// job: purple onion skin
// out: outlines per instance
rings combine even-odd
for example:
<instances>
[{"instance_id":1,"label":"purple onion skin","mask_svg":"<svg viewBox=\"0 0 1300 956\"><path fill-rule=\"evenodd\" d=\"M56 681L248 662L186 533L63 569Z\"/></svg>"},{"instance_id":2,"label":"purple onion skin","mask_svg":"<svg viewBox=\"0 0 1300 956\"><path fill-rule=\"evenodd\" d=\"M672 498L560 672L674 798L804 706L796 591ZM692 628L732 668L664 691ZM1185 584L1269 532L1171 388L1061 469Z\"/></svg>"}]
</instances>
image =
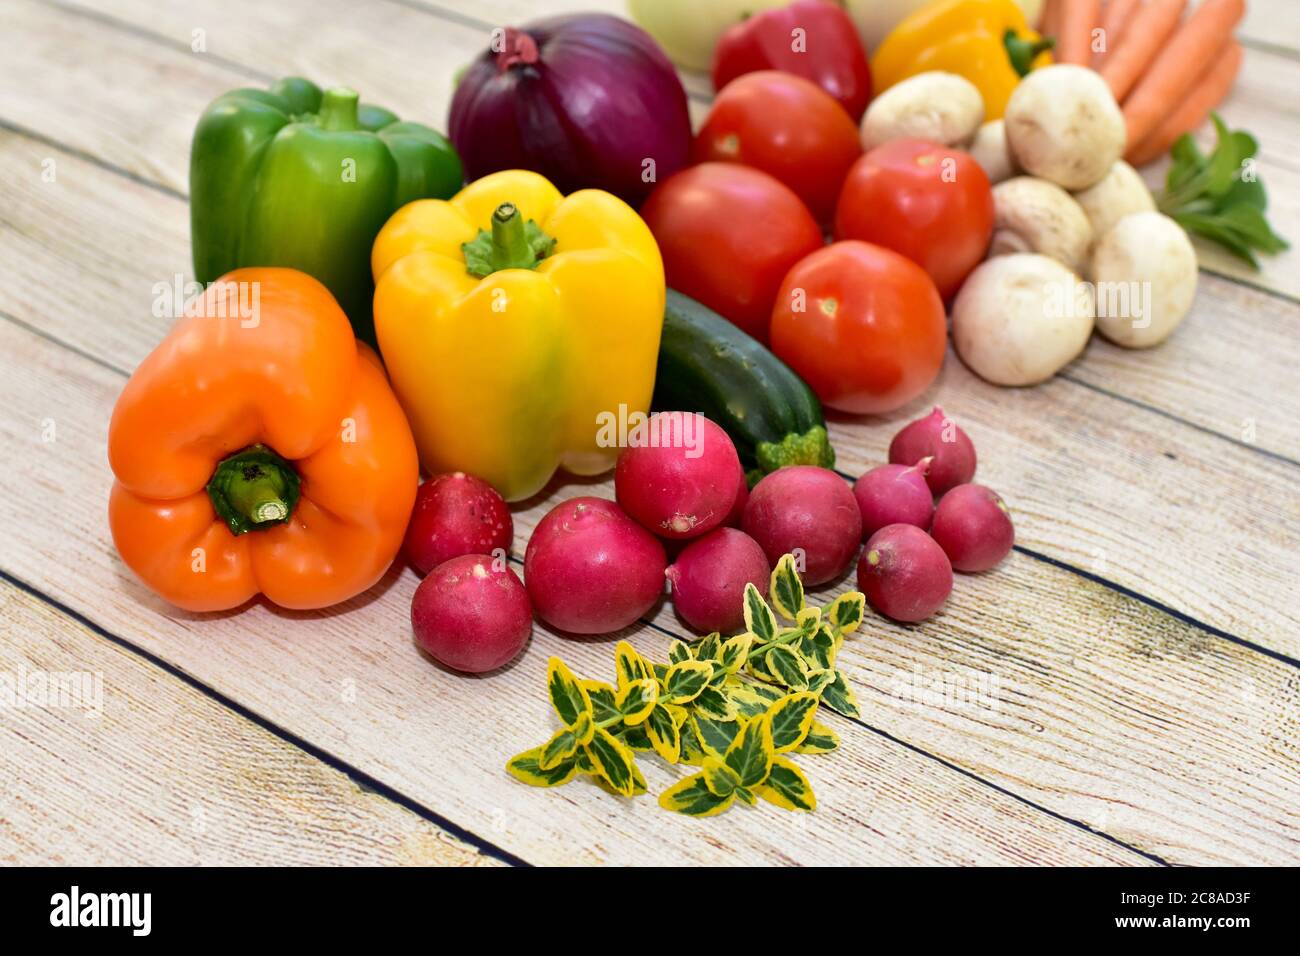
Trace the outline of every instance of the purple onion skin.
<instances>
[{"instance_id":1,"label":"purple onion skin","mask_svg":"<svg viewBox=\"0 0 1300 956\"><path fill-rule=\"evenodd\" d=\"M461 156L468 182L499 170L521 168L541 173L565 194L584 188L605 189L637 208L656 184L688 164L691 134L686 95L673 66L655 41L637 25L607 14L576 14L542 19L506 32L503 52L484 51L465 72L453 96L448 123L450 138ZM654 159L654 180L643 181L645 160Z\"/></svg>"}]
</instances>

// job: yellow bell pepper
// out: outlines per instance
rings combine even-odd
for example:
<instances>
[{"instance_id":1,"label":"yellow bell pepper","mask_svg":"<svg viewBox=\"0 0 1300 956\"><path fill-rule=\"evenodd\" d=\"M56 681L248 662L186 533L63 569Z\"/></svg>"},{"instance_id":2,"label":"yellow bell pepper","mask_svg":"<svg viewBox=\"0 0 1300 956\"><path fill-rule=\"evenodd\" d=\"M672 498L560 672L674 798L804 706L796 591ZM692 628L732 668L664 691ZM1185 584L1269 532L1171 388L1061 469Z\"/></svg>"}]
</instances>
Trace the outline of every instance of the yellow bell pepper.
<instances>
[{"instance_id":1,"label":"yellow bell pepper","mask_svg":"<svg viewBox=\"0 0 1300 956\"><path fill-rule=\"evenodd\" d=\"M378 342L394 388L408 416L424 468L431 473L465 470L493 484L508 501L525 498L540 491L559 466L576 475L595 475L611 469L619 451L608 442L610 416L645 412L651 399L665 302L665 281L661 255L649 228L627 204L602 190L583 190L564 197L548 180L533 172L510 170L483 177L448 200L418 200L395 212L380 232L373 247L371 265L377 285L374 306Z\"/></svg>"},{"instance_id":2,"label":"yellow bell pepper","mask_svg":"<svg viewBox=\"0 0 1300 956\"><path fill-rule=\"evenodd\" d=\"M984 100L986 121L1002 118L1009 97L1021 78L1034 68L1050 64L1052 40L1043 38L1029 28L1023 12L1014 0L935 0L901 20L881 43L870 63L877 93L920 72L939 71L954 73L966 78L978 88Z\"/></svg>"}]
</instances>

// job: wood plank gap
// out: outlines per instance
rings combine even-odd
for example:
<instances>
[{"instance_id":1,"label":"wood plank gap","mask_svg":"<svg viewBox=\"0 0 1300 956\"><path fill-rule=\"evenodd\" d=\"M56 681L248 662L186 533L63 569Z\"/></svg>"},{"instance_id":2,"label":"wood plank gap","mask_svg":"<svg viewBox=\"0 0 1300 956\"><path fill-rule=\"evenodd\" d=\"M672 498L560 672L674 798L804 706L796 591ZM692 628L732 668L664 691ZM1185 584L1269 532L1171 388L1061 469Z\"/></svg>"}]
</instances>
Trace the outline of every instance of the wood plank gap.
<instances>
[{"instance_id":1,"label":"wood plank gap","mask_svg":"<svg viewBox=\"0 0 1300 956\"><path fill-rule=\"evenodd\" d=\"M119 19L98 11L63 3L58 0L42 0L45 4L68 14L88 19L102 25L180 52L193 53L190 47L171 38L133 23ZM215 64L257 80L268 86L280 78L244 64L215 54L204 52L205 58Z\"/></svg>"},{"instance_id":2,"label":"wood plank gap","mask_svg":"<svg viewBox=\"0 0 1300 956\"><path fill-rule=\"evenodd\" d=\"M485 855L517 867L532 867L531 863L437 813L389 785L278 725L155 654L112 632L83 614L1 567L0 578L83 626L104 639L178 679L239 716L251 722L345 776L357 785L382 797L428 821Z\"/></svg>"},{"instance_id":3,"label":"wood plank gap","mask_svg":"<svg viewBox=\"0 0 1300 956\"><path fill-rule=\"evenodd\" d=\"M1173 422L1187 426L1203 434L1222 440L1245 450L1257 453L1285 464L1300 467L1300 461L1278 452L1233 437L1203 425L1192 422L1173 413L1137 399L1131 398L1084 380L1079 379L1069 374L1060 374L1059 378L1078 386L1085 388L1098 394L1154 414Z\"/></svg>"},{"instance_id":4,"label":"wood plank gap","mask_svg":"<svg viewBox=\"0 0 1300 956\"><path fill-rule=\"evenodd\" d=\"M1196 618L1123 585L1065 561L1016 543L1012 549L1032 559L1049 565L1100 585L1213 636L1230 642L1296 668L1300 670L1300 660L1266 647ZM851 484L856 481L855 477L835 467L835 472ZM1297 464L1289 459L1278 456L1281 460Z\"/></svg>"}]
</instances>

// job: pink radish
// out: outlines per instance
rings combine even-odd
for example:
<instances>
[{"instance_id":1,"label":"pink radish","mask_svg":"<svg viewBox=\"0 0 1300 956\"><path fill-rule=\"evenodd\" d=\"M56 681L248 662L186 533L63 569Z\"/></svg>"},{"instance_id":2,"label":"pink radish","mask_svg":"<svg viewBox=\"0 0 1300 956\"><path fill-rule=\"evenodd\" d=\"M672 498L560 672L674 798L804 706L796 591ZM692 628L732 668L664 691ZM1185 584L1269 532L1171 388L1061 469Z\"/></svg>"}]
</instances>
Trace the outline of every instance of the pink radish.
<instances>
[{"instance_id":1,"label":"pink radish","mask_svg":"<svg viewBox=\"0 0 1300 956\"><path fill-rule=\"evenodd\" d=\"M858 584L872 607L889 618L904 622L918 622L928 618L941 609L952 589L953 575L949 560L940 546L922 530L912 525L894 524L878 530L868 541L858 562L857 574Z\"/></svg>"},{"instance_id":2,"label":"pink radish","mask_svg":"<svg viewBox=\"0 0 1300 956\"><path fill-rule=\"evenodd\" d=\"M1014 545L1014 528L1005 503L995 492L981 485L964 484L951 489L941 499L935 513L930 533L949 558L954 569L965 572L978 572L991 569L1004 559Z\"/></svg>"},{"instance_id":3,"label":"pink radish","mask_svg":"<svg viewBox=\"0 0 1300 956\"><path fill-rule=\"evenodd\" d=\"M538 616L555 628L576 634L606 634L629 626L650 609L663 593L666 558L662 543L624 513L615 502L593 497L578 497L556 506L539 522L527 546L525 557L525 579L527 590Z\"/></svg>"},{"instance_id":4,"label":"pink radish","mask_svg":"<svg viewBox=\"0 0 1300 956\"><path fill-rule=\"evenodd\" d=\"M420 486L402 549L410 563L423 575L451 558L468 554L492 554L499 550L509 553L513 537L513 524L510 512L500 494L486 482L461 472L433 476Z\"/></svg>"},{"instance_id":5,"label":"pink radish","mask_svg":"<svg viewBox=\"0 0 1300 956\"><path fill-rule=\"evenodd\" d=\"M728 634L743 628L743 597L746 584L753 583L763 595L767 595L771 569L763 550L752 538L737 529L723 527L689 543L665 573L672 586L672 598L675 609L691 628L701 632L717 631Z\"/></svg>"},{"instance_id":6,"label":"pink radish","mask_svg":"<svg viewBox=\"0 0 1300 956\"><path fill-rule=\"evenodd\" d=\"M742 521L745 507L749 497L749 490L746 476L742 474L738 487L736 498L731 509L723 523L725 527L740 528Z\"/></svg>"},{"instance_id":7,"label":"pink radish","mask_svg":"<svg viewBox=\"0 0 1300 956\"><path fill-rule=\"evenodd\" d=\"M803 561L800 570L805 585L815 587L835 579L848 567L861 540L862 518L850 486L834 472L817 466L801 465L781 468L763 478L751 491L742 523L743 530L758 542L773 567L785 553L793 553Z\"/></svg>"},{"instance_id":8,"label":"pink radish","mask_svg":"<svg viewBox=\"0 0 1300 956\"><path fill-rule=\"evenodd\" d=\"M935 406L931 414L910 423L896 434L889 447L889 462L912 466L927 456L933 458L925 480L936 497L957 485L968 482L974 477L977 461L975 449L968 435L945 415L940 407Z\"/></svg>"},{"instance_id":9,"label":"pink radish","mask_svg":"<svg viewBox=\"0 0 1300 956\"><path fill-rule=\"evenodd\" d=\"M513 571L498 560L485 554L457 556L435 567L416 589L411 606L411 621L417 643L427 652L446 666L468 673L483 673L501 667L518 655L532 632L532 612L525 588Z\"/></svg>"},{"instance_id":10,"label":"pink radish","mask_svg":"<svg viewBox=\"0 0 1300 956\"><path fill-rule=\"evenodd\" d=\"M620 506L636 521L659 536L671 539L696 538L722 524L732 507L744 472L731 439L718 425L698 413L664 412L653 415L629 435L629 445L619 456L615 476L616 497Z\"/></svg>"},{"instance_id":11,"label":"pink radish","mask_svg":"<svg viewBox=\"0 0 1300 956\"><path fill-rule=\"evenodd\" d=\"M881 528L894 523L910 524L926 530L929 526L934 512L933 496L924 478L932 459L927 457L910 466L895 464L882 465L861 476L855 484L853 490L862 516L863 534L868 537Z\"/></svg>"}]
</instances>

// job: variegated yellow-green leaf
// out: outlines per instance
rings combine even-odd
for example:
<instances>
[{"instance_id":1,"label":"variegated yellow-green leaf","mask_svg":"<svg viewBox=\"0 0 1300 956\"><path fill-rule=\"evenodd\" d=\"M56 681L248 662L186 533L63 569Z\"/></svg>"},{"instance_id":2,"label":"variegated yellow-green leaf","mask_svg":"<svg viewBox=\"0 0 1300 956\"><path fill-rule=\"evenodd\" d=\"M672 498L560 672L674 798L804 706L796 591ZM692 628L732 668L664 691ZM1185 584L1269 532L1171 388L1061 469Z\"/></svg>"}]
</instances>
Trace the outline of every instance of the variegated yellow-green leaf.
<instances>
[{"instance_id":1,"label":"variegated yellow-green leaf","mask_svg":"<svg viewBox=\"0 0 1300 956\"><path fill-rule=\"evenodd\" d=\"M635 725L644 721L658 701L659 687L658 681L652 677L639 680L630 682L620 689L616 698L616 705L626 724Z\"/></svg>"},{"instance_id":2,"label":"variegated yellow-green leaf","mask_svg":"<svg viewBox=\"0 0 1300 956\"><path fill-rule=\"evenodd\" d=\"M819 754L828 753L836 749L839 745L839 738L832 729L815 720L810 730L802 743L793 751L802 754Z\"/></svg>"},{"instance_id":3,"label":"variegated yellow-green leaf","mask_svg":"<svg viewBox=\"0 0 1300 956\"><path fill-rule=\"evenodd\" d=\"M796 691L805 689L808 685L808 669L806 663L799 654L787 645L776 645L768 651L764 659L767 670L782 683Z\"/></svg>"},{"instance_id":4,"label":"variegated yellow-green leaf","mask_svg":"<svg viewBox=\"0 0 1300 956\"><path fill-rule=\"evenodd\" d=\"M509 774L524 783L535 787L554 787L566 783L575 776L578 771L575 760L571 758L547 770L540 769L540 759L543 748L537 747L512 757L507 763L506 769Z\"/></svg>"},{"instance_id":5,"label":"variegated yellow-green leaf","mask_svg":"<svg viewBox=\"0 0 1300 956\"><path fill-rule=\"evenodd\" d=\"M807 692L819 696L828 685L834 681L835 673L834 669L813 669L809 671Z\"/></svg>"},{"instance_id":6,"label":"variegated yellow-green leaf","mask_svg":"<svg viewBox=\"0 0 1300 956\"><path fill-rule=\"evenodd\" d=\"M759 648L758 653L753 654L747 661L746 670L753 676L767 683L775 682L777 678L769 672L765 662L766 648Z\"/></svg>"},{"instance_id":7,"label":"variegated yellow-green leaf","mask_svg":"<svg viewBox=\"0 0 1300 956\"><path fill-rule=\"evenodd\" d=\"M696 714L720 720L727 720L732 719L736 716L735 709L728 697L716 688L706 687L692 702L693 709Z\"/></svg>"},{"instance_id":8,"label":"variegated yellow-green leaf","mask_svg":"<svg viewBox=\"0 0 1300 956\"><path fill-rule=\"evenodd\" d=\"M772 640L777 632L777 620L772 610L752 583L746 585L744 596L744 618L747 632L751 633L759 643L766 643Z\"/></svg>"},{"instance_id":9,"label":"variegated yellow-green leaf","mask_svg":"<svg viewBox=\"0 0 1300 956\"><path fill-rule=\"evenodd\" d=\"M796 629L806 636L816 631L820 624L822 611L819 607L806 607L797 615L796 625Z\"/></svg>"},{"instance_id":10,"label":"variegated yellow-green leaf","mask_svg":"<svg viewBox=\"0 0 1300 956\"><path fill-rule=\"evenodd\" d=\"M814 811L817 805L816 798L808 781L796 764L787 758L778 756L774 760L769 774L765 782L758 790L760 796L777 806L787 810Z\"/></svg>"},{"instance_id":11,"label":"variegated yellow-green leaf","mask_svg":"<svg viewBox=\"0 0 1300 956\"><path fill-rule=\"evenodd\" d=\"M547 677L548 689L555 711L565 725L572 728L581 713L590 713L592 706L586 691L563 662L555 656L548 660L548 672Z\"/></svg>"},{"instance_id":12,"label":"variegated yellow-green leaf","mask_svg":"<svg viewBox=\"0 0 1300 956\"><path fill-rule=\"evenodd\" d=\"M655 751L666 761L671 764L677 762L680 756L681 738L678 726L672 716L665 708L660 706L652 709L643 725L649 740Z\"/></svg>"},{"instance_id":13,"label":"variegated yellow-green leaf","mask_svg":"<svg viewBox=\"0 0 1300 956\"><path fill-rule=\"evenodd\" d=\"M617 683L620 688L632 681L644 679L653 676L651 669L628 641L620 641L615 650L615 656Z\"/></svg>"},{"instance_id":14,"label":"variegated yellow-green leaf","mask_svg":"<svg viewBox=\"0 0 1300 956\"><path fill-rule=\"evenodd\" d=\"M689 645L680 640L675 639L670 646L668 654L670 663L678 663L682 661L694 659L694 655Z\"/></svg>"},{"instance_id":15,"label":"variegated yellow-green leaf","mask_svg":"<svg viewBox=\"0 0 1300 956\"><path fill-rule=\"evenodd\" d=\"M634 789L636 777L634 753L605 729L597 728L591 741L584 749L591 761L595 772L604 778L614 790L624 795L631 796Z\"/></svg>"},{"instance_id":16,"label":"variegated yellow-green leaf","mask_svg":"<svg viewBox=\"0 0 1300 956\"><path fill-rule=\"evenodd\" d=\"M747 659L753 643L753 635L746 633L732 637L721 644L718 658L719 670L727 674L736 674L741 668Z\"/></svg>"},{"instance_id":17,"label":"variegated yellow-green leaf","mask_svg":"<svg viewBox=\"0 0 1300 956\"><path fill-rule=\"evenodd\" d=\"M706 754L698 738L693 722L689 720L679 727L680 738L679 757L679 762L691 765L697 765L701 764Z\"/></svg>"},{"instance_id":18,"label":"variegated yellow-green leaf","mask_svg":"<svg viewBox=\"0 0 1300 956\"><path fill-rule=\"evenodd\" d=\"M706 688L713 673L714 665L708 661L684 661L672 665L667 672L664 683L664 696L671 703L682 704L692 701Z\"/></svg>"},{"instance_id":19,"label":"variegated yellow-green leaf","mask_svg":"<svg viewBox=\"0 0 1300 956\"><path fill-rule=\"evenodd\" d=\"M541 750L538 760L538 768L543 771L548 771L565 761L570 761L578 747L578 737L572 730L565 728L557 732Z\"/></svg>"},{"instance_id":20,"label":"variegated yellow-green leaf","mask_svg":"<svg viewBox=\"0 0 1300 956\"><path fill-rule=\"evenodd\" d=\"M720 633L712 632L699 640L694 646L694 656L697 661L709 661L716 660L721 646Z\"/></svg>"},{"instance_id":21,"label":"variegated yellow-green leaf","mask_svg":"<svg viewBox=\"0 0 1300 956\"><path fill-rule=\"evenodd\" d=\"M588 744L594 734L596 725L590 713L582 713L577 719L571 729L575 736L578 745L583 745Z\"/></svg>"},{"instance_id":22,"label":"variegated yellow-green leaf","mask_svg":"<svg viewBox=\"0 0 1300 956\"><path fill-rule=\"evenodd\" d=\"M765 712L769 705L784 696L784 691L767 684L756 684L738 679L733 683L728 683L724 689L724 693L732 704L737 714L744 717L751 717Z\"/></svg>"},{"instance_id":23,"label":"variegated yellow-green leaf","mask_svg":"<svg viewBox=\"0 0 1300 956\"><path fill-rule=\"evenodd\" d=\"M706 786L716 795L722 797L731 794L740 784L740 776L721 759L710 755L703 761L702 772Z\"/></svg>"},{"instance_id":24,"label":"variegated yellow-green leaf","mask_svg":"<svg viewBox=\"0 0 1300 956\"><path fill-rule=\"evenodd\" d=\"M736 797L750 806L754 806L757 802L757 798L754 791L746 787L737 787L734 792Z\"/></svg>"},{"instance_id":25,"label":"variegated yellow-green leaf","mask_svg":"<svg viewBox=\"0 0 1300 956\"><path fill-rule=\"evenodd\" d=\"M595 784L607 792L619 796L638 796L646 793L648 789L646 782L638 767L633 763L632 768L634 777L632 789L629 795L614 789L601 775L593 775L592 779Z\"/></svg>"},{"instance_id":26,"label":"variegated yellow-green leaf","mask_svg":"<svg viewBox=\"0 0 1300 956\"><path fill-rule=\"evenodd\" d=\"M835 680L821 691L821 701L842 715L850 717L858 717L860 713L855 694L845 678L842 671L835 671Z\"/></svg>"},{"instance_id":27,"label":"variegated yellow-green leaf","mask_svg":"<svg viewBox=\"0 0 1300 956\"><path fill-rule=\"evenodd\" d=\"M743 786L756 787L766 779L775 755L770 721L765 716L750 719L743 724L736 738L728 749L724 759L725 763L736 772Z\"/></svg>"},{"instance_id":28,"label":"variegated yellow-green leaf","mask_svg":"<svg viewBox=\"0 0 1300 956\"><path fill-rule=\"evenodd\" d=\"M804 609L804 587L795 568L793 555L787 554L779 559L770 579L769 597L776 612L786 619L795 620L797 615Z\"/></svg>"},{"instance_id":29,"label":"variegated yellow-green leaf","mask_svg":"<svg viewBox=\"0 0 1300 956\"><path fill-rule=\"evenodd\" d=\"M689 717L689 711L686 706L668 702L664 700L661 695L659 706L668 712L679 729Z\"/></svg>"},{"instance_id":30,"label":"variegated yellow-green leaf","mask_svg":"<svg viewBox=\"0 0 1300 956\"><path fill-rule=\"evenodd\" d=\"M833 668L836 648L834 638L829 626L823 623L812 632L801 639L798 643L798 648L810 665L822 669Z\"/></svg>"},{"instance_id":31,"label":"variegated yellow-green leaf","mask_svg":"<svg viewBox=\"0 0 1300 956\"><path fill-rule=\"evenodd\" d=\"M841 637L854 631L860 626L864 616L865 597L863 593L858 591L850 591L837 597L825 610L825 617L829 622L836 636Z\"/></svg>"},{"instance_id":32,"label":"variegated yellow-green leaf","mask_svg":"<svg viewBox=\"0 0 1300 956\"><path fill-rule=\"evenodd\" d=\"M696 737L704 751L720 757L724 756L741 729L738 720L716 720L695 714L691 719Z\"/></svg>"},{"instance_id":33,"label":"variegated yellow-green leaf","mask_svg":"<svg viewBox=\"0 0 1300 956\"><path fill-rule=\"evenodd\" d=\"M774 749L776 753L783 753L795 749L803 742L813 725L819 700L816 695L809 693L794 693L771 705L766 716L770 724Z\"/></svg>"},{"instance_id":34,"label":"variegated yellow-green leaf","mask_svg":"<svg viewBox=\"0 0 1300 956\"><path fill-rule=\"evenodd\" d=\"M660 794L659 801L660 806L671 811L697 817L706 817L715 815L728 809L735 799L734 794L730 794L725 797L719 797L709 790L702 773L698 773L684 779Z\"/></svg>"},{"instance_id":35,"label":"variegated yellow-green leaf","mask_svg":"<svg viewBox=\"0 0 1300 956\"><path fill-rule=\"evenodd\" d=\"M623 726L614 734L630 748L635 751L650 751L654 749L643 723L633 726Z\"/></svg>"},{"instance_id":36,"label":"variegated yellow-green leaf","mask_svg":"<svg viewBox=\"0 0 1300 956\"><path fill-rule=\"evenodd\" d=\"M588 698L592 706L592 718L597 723L602 723L619 716L615 701L617 690L614 686L601 681L584 679L578 682L588 694Z\"/></svg>"}]
</instances>

